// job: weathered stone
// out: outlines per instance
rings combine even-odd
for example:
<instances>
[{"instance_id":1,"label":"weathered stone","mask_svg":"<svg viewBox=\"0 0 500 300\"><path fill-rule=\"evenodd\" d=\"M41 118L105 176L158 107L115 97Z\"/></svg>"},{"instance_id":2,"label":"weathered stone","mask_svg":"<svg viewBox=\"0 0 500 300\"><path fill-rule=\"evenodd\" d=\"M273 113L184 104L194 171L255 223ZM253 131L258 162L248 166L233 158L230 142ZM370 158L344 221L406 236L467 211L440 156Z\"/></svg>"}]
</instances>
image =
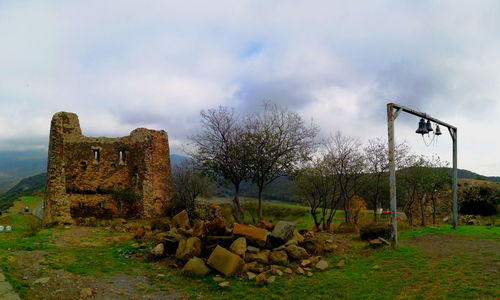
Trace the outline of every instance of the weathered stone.
<instances>
[{"instance_id":1,"label":"weathered stone","mask_svg":"<svg viewBox=\"0 0 500 300\"><path fill-rule=\"evenodd\" d=\"M328 268L328 262L324 260L320 260L317 264L316 262L315 268L322 270L324 270Z\"/></svg>"},{"instance_id":2,"label":"weathered stone","mask_svg":"<svg viewBox=\"0 0 500 300\"><path fill-rule=\"evenodd\" d=\"M156 257L160 257L163 256L164 252L164 245L161 243L157 245L151 250L151 254Z\"/></svg>"},{"instance_id":3,"label":"weathered stone","mask_svg":"<svg viewBox=\"0 0 500 300\"><path fill-rule=\"evenodd\" d=\"M275 276L271 276L267 278L265 279L267 280L265 280L267 284L270 284L274 282L276 278Z\"/></svg>"},{"instance_id":4,"label":"weathered stone","mask_svg":"<svg viewBox=\"0 0 500 300\"><path fill-rule=\"evenodd\" d=\"M40 278L34 281L33 284L45 284L49 282L50 280L50 278L48 277L42 277L44 278Z\"/></svg>"},{"instance_id":5,"label":"weathered stone","mask_svg":"<svg viewBox=\"0 0 500 300\"><path fill-rule=\"evenodd\" d=\"M88 288L84 288L80 290L80 297L81 299L85 299L92 296L93 292L92 293L92 289Z\"/></svg>"},{"instance_id":6,"label":"weathered stone","mask_svg":"<svg viewBox=\"0 0 500 300\"><path fill-rule=\"evenodd\" d=\"M281 265L286 265L288 262L288 256L286 251L272 251L269 256L270 261L273 263Z\"/></svg>"},{"instance_id":7,"label":"weathered stone","mask_svg":"<svg viewBox=\"0 0 500 300\"><path fill-rule=\"evenodd\" d=\"M294 245L290 245L286 247L285 250L290 258L294 260L300 260L308 257L309 255L305 249L301 247Z\"/></svg>"},{"instance_id":8,"label":"weathered stone","mask_svg":"<svg viewBox=\"0 0 500 300\"><path fill-rule=\"evenodd\" d=\"M265 229L269 231L273 229L274 228L274 224L272 222L264 220L260 220L256 225L257 227Z\"/></svg>"},{"instance_id":9,"label":"weathered stone","mask_svg":"<svg viewBox=\"0 0 500 300\"><path fill-rule=\"evenodd\" d=\"M296 272L297 274L301 275L305 274L305 272L301 267L297 267Z\"/></svg>"},{"instance_id":10,"label":"weathered stone","mask_svg":"<svg viewBox=\"0 0 500 300\"><path fill-rule=\"evenodd\" d=\"M212 279L217 282L225 281L224 280L224 278L219 275L217 275L212 278Z\"/></svg>"},{"instance_id":11,"label":"weathered stone","mask_svg":"<svg viewBox=\"0 0 500 300\"><path fill-rule=\"evenodd\" d=\"M379 239L374 239L369 241L369 245L373 248L377 248L382 246L385 244Z\"/></svg>"},{"instance_id":12,"label":"weathered stone","mask_svg":"<svg viewBox=\"0 0 500 300\"><path fill-rule=\"evenodd\" d=\"M313 273L311 272L307 272L307 274L305 274L309 277L312 277L313 275Z\"/></svg>"},{"instance_id":13,"label":"weathered stone","mask_svg":"<svg viewBox=\"0 0 500 300\"><path fill-rule=\"evenodd\" d=\"M260 274L256 276L256 283L259 284L263 284L265 282L266 278L266 277L265 273L260 273Z\"/></svg>"},{"instance_id":14,"label":"weathered stone","mask_svg":"<svg viewBox=\"0 0 500 300\"><path fill-rule=\"evenodd\" d=\"M355 224L351 223L347 223L343 222L344 223L339 224L337 228L335 229L335 233L351 233L358 232L359 230L357 226Z\"/></svg>"},{"instance_id":15,"label":"weathered stone","mask_svg":"<svg viewBox=\"0 0 500 300\"><path fill-rule=\"evenodd\" d=\"M240 224L236 223L234 226L233 230L233 234L240 235L244 236L251 240L255 241L258 245L263 246L266 244L269 233L267 230L250 225Z\"/></svg>"},{"instance_id":16,"label":"weathered stone","mask_svg":"<svg viewBox=\"0 0 500 300\"><path fill-rule=\"evenodd\" d=\"M175 257L181 260L187 260L191 258L197 256L198 258L201 254L201 242L199 238L195 237L191 237L180 241L176 253Z\"/></svg>"},{"instance_id":17,"label":"weathered stone","mask_svg":"<svg viewBox=\"0 0 500 300\"><path fill-rule=\"evenodd\" d=\"M306 259L305 259L301 261L300 264L301 267L305 267L310 266L312 262L310 261L312 260Z\"/></svg>"},{"instance_id":18,"label":"weathered stone","mask_svg":"<svg viewBox=\"0 0 500 300\"><path fill-rule=\"evenodd\" d=\"M210 269L208 268L203 260L197 257L193 257L186 263L182 270L183 273L185 274L199 276L205 276L209 274L210 273Z\"/></svg>"},{"instance_id":19,"label":"weathered stone","mask_svg":"<svg viewBox=\"0 0 500 300\"><path fill-rule=\"evenodd\" d=\"M214 236L218 236L225 235L226 233L226 226L223 220L222 219L217 217L212 220L205 223L205 226L207 235Z\"/></svg>"},{"instance_id":20,"label":"weathered stone","mask_svg":"<svg viewBox=\"0 0 500 300\"><path fill-rule=\"evenodd\" d=\"M283 275L283 271L282 271L279 269L274 269L272 270L273 274L275 274L279 276L282 276Z\"/></svg>"},{"instance_id":21,"label":"weathered stone","mask_svg":"<svg viewBox=\"0 0 500 300\"><path fill-rule=\"evenodd\" d=\"M257 253L261 250L259 248L251 246L247 246L247 251L251 253Z\"/></svg>"},{"instance_id":22,"label":"weathered stone","mask_svg":"<svg viewBox=\"0 0 500 300\"><path fill-rule=\"evenodd\" d=\"M47 176L47 199L44 209L44 223L49 224L57 223L62 224L74 223L73 218L94 216L100 218L120 216L150 218L163 215L171 206L171 198L172 190L168 141L166 132L141 128L133 131L129 136L117 138L95 138L82 135L77 114L60 112L53 115L50 128ZM122 200L113 201L113 195ZM113 190L118 193L108 193Z\"/></svg>"},{"instance_id":23,"label":"weathered stone","mask_svg":"<svg viewBox=\"0 0 500 300\"><path fill-rule=\"evenodd\" d=\"M247 245L246 240L244 237L241 237L237 239L231 244L230 249L232 252L242 257L244 257L247 249Z\"/></svg>"},{"instance_id":24,"label":"weathered stone","mask_svg":"<svg viewBox=\"0 0 500 300\"><path fill-rule=\"evenodd\" d=\"M251 272L248 272L246 273L249 280L253 280L255 279L257 275L255 273Z\"/></svg>"},{"instance_id":25,"label":"weathered stone","mask_svg":"<svg viewBox=\"0 0 500 300\"><path fill-rule=\"evenodd\" d=\"M283 271L288 274L292 274L293 272L291 268L287 268Z\"/></svg>"},{"instance_id":26,"label":"weathered stone","mask_svg":"<svg viewBox=\"0 0 500 300\"><path fill-rule=\"evenodd\" d=\"M296 225L294 222L280 221L279 221L274 228L270 236L273 240L278 240L283 244L290 239L293 235L294 230Z\"/></svg>"},{"instance_id":27,"label":"weathered stone","mask_svg":"<svg viewBox=\"0 0 500 300\"><path fill-rule=\"evenodd\" d=\"M221 282L217 285L220 287L228 287L230 286L230 282L226 281L222 281L224 282Z\"/></svg>"},{"instance_id":28,"label":"weathered stone","mask_svg":"<svg viewBox=\"0 0 500 300\"><path fill-rule=\"evenodd\" d=\"M190 227L189 218L188 212L185 210L183 210L172 218L172 226L175 227L187 228Z\"/></svg>"},{"instance_id":29,"label":"weathered stone","mask_svg":"<svg viewBox=\"0 0 500 300\"><path fill-rule=\"evenodd\" d=\"M313 236L315 237L309 237L304 239L304 240L301 244L302 247L305 248L308 253L313 254L321 254L324 252L325 248L325 241L319 237L317 236Z\"/></svg>"},{"instance_id":30,"label":"weathered stone","mask_svg":"<svg viewBox=\"0 0 500 300\"><path fill-rule=\"evenodd\" d=\"M337 263L337 267L341 268L345 266L346 262L345 259L342 259Z\"/></svg>"},{"instance_id":31,"label":"weathered stone","mask_svg":"<svg viewBox=\"0 0 500 300\"><path fill-rule=\"evenodd\" d=\"M208 260L208 265L220 272L226 276L231 276L236 274L240 272L244 267L244 263L243 259L239 256L219 246L217 246L213 251Z\"/></svg>"},{"instance_id":32,"label":"weathered stone","mask_svg":"<svg viewBox=\"0 0 500 300\"><path fill-rule=\"evenodd\" d=\"M206 236L205 225L205 221L198 219L196 220L195 221L193 227L193 231L192 235L196 237L198 237L202 239Z\"/></svg>"},{"instance_id":33,"label":"weathered stone","mask_svg":"<svg viewBox=\"0 0 500 300\"><path fill-rule=\"evenodd\" d=\"M245 257L245 260L250 261L256 261L263 264L269 264L269 259L271 251L267 249L263 250L259 251L261 252L255 253L247 253Z\"/></svg>"}]
</instances>

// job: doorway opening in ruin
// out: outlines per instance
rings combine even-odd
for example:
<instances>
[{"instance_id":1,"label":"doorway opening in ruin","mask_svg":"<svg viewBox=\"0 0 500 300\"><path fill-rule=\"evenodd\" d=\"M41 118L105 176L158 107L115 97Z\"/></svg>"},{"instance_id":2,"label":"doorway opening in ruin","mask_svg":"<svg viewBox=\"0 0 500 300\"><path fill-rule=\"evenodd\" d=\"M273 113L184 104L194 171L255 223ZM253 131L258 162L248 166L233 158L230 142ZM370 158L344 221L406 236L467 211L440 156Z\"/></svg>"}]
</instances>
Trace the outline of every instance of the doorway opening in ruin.
<instances>
[{"instance_id":1,"label":"doorway opening in ruin","mask_svg":"<svg viewBox=\"0 0 500 300\"><path fill-rule=\"evenodd\" d=\"M95 162L96 161L98 162L100 159L100 151L98 149L94 149L92 150L93 154L93 158Z\"/></svg>"}]
</instances>

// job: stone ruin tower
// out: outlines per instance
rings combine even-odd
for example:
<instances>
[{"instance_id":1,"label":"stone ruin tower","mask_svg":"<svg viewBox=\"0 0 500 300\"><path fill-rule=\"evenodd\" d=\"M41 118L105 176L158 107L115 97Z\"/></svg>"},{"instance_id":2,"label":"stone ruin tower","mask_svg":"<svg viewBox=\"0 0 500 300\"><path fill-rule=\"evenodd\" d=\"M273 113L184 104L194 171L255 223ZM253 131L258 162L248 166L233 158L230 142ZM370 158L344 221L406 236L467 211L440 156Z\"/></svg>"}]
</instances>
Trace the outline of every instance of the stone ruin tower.
<instances>
[{"instance_id":1,"label":"stone ruin tower","mask_svg":"<svg viewBox=\"0 0 500 300\"><path fill-rule=\"evenodd\" d=\"M107 218L114 217L137 218L149 218L165 214L171 207L172 188L168 140L166 132L140 128L133 130L129 136L116 138L101 137L97 138L82 135L78 117L75 113L60 112L53 115L51 124L48 157L47 180L47 195L44 206L44 224L73 223L74 218L83 217Z\"/></svg>"}]
</instances>

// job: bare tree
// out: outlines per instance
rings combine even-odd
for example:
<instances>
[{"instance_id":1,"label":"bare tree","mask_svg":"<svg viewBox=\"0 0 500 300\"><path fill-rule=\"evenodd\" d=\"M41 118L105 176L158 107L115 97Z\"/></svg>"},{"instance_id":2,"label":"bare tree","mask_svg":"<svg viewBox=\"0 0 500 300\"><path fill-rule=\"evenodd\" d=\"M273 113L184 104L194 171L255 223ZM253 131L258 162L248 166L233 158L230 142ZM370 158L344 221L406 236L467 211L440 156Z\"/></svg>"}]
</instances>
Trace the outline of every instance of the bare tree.
<instances>
[{"instance_id":1,"label":"bare tree","mask_svg":"<svg viewBox=\"0 0 500 300\"><path fill-rule=\"evenodd\" d=\"M185 209L192 216L195 211L195 206L197 198L201 196L209 197L213 190L213 186L209 179L205 176L202 173L197 167L196 163L190 159L186 159L179 164L173 167L172 175L174 190L173 200L174 206L178 209Z\"/></svg>"},{"instance_id":2,"label":"bare tree","mask_svg":"<svg viewBox=\"0 0 500 300\"><path fill-rule=\"evenodd\" d=\"M245 134L239 120L232 109L225 107L219 107L216 109L211 109L201 112L202 132L189 138L194 142L195 149L191 155L195 160L199 162L202 169L213 178L219 181L226 181L231 183L234 187L234 195L233 202L235 219L239 222L243 222L243 211L239 200L240 188L240 184L248 176L247 149L246 145L244 141Z\"/></svg>"},{"instance_id":3,"label":"bare tree","mask_svg":"<svg viewBox=\"0 0 500 300\"><path fill-rule=\"evenodd\" d=\"M296 171L293 178L299 196L303 197L310 208L310 212L316 228L325 230L329 229L341 198L338 192L338 183L335 179L335 176L323 157L313 159L304 167Z\"/></svg>"},{"instance_id":4,"label":"bare tree","mask_svg":"<svg viewBox=\"0 0 500 300\"><path fill-rule=\"evenodd\" d=\"M315 146L315 138L318 132L318 128L313 125L307 126L304 122L299 114L282 107L275 104L265 103L263 112L250 115L245 122L247 144L249 150L248 155L250 163L250 179L258 188L258 218L262 220L262 205L264 188L270 183L281 176L293 174L293 172L301 162L308 160Z\"/></svg>"},{"instance_id":5,"label":"bare tree","mask_svg":"<svg viewBox=\"0 0 500 300\"><path fill-rule=\"evenodd\" d=\"M380 198L387 185L387 175L389 169L388 154L388 142L380 138L368 140L368 144L364 148L365 164L367 181L365 185L365 190L367 191L368 199L371 203L374 209L374 218L375 222L378 222L378 217L377 210L381 207ZM396 167L399 168L404 160L409 151L409 148L405 142L396 145L395 154Z\"/></svg>"},{"instance_id":6,"label":"bare tree","mask_svg":"<svg viewBox=\"0 0 500 300\"><path fill-rule=\"evenodd\" d=\"M355 195L356 192L361 179L363 175L364 165L364 157L362 151L360 139L345 136L340 132L337 133L329 138L325 143L327 153L326 156L327 161L331 168L339 185L340 195L344 205L346 223L352 223L350 203L350 198Z\"/></svg>"}]
</instances>

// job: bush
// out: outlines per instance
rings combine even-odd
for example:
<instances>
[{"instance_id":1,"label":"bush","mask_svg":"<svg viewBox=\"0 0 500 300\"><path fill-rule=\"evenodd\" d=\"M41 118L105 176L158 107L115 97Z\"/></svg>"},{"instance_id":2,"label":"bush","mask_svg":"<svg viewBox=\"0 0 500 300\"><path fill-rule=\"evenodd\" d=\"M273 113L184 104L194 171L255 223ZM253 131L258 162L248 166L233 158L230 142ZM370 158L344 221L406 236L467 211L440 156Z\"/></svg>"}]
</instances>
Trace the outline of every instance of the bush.
<instances>
[{"instance_id":1,"label":"bush","mask_svg":"<svg viewBox=\"0 0 500 300\"><path fill-rule=\"evenodd\" d=\"M381 237L385 239L390 239L391 235L391 229L390 225L384 224L370 224L364 226L360 228L360 238L363 240L370 240L375 239Z\"/></svg>"},{"instance_id":2,"label":"bush","mask_svg":"<svg viewBox=\"0 0 500 300\"><path fill-rule=\"evenodd\" d=\"M461 203L460 212L460 214L465 215L472 215L489 216L496 215L497 213L497 208L493 204L486 201L466 201Z\"/></svg>"},{"instance_id":3,"label":"bush","mask_svg":"<svg viewBox=\"0 0 500 300\"><path fill-rule=\"evenodd\" d=\"M42 230L42 222L39 220L35 218L29 218L27 226L27 231L25 235L28 236L35 236L38 232Z\"/></svg>"}]
</instances>

